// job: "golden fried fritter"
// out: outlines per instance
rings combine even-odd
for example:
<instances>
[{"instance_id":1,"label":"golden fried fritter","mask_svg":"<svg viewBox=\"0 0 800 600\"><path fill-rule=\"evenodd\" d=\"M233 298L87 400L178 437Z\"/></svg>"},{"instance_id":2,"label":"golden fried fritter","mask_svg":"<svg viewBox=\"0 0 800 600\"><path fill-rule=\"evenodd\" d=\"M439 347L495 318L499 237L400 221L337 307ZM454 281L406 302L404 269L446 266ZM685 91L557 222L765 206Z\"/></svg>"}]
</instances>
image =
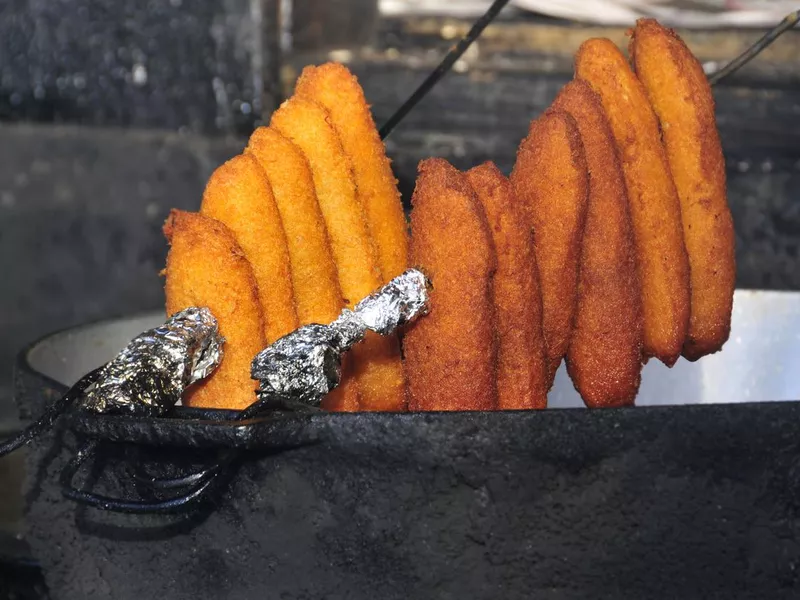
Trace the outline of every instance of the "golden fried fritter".
<instances>
[{"instance_id":1,"label":"golden fried fritter","mask_svg":"<svg viewBox=\"0 0 800 600\"><path fill-rule=\"evenodd\" d=\"M404 338L404 350L408 383L410 410L489 410L497 407L497 346L492 289L497 263L488 222L481 205L464 175L442 159L428 159L421 162L412 202L411 225L411 260L431 278L433 288L430 294L430 313L409 327Z\"/></svg>"},{"instance_id":2,"label":"golden fried fritter","mask_svg":"<svg viewBox=\"0 0 800 600\"><path fill-rule=\"evenodd\" d=\"M336 130L345 152L351 159L358 198L364 209L368 226L372 235L384 283L404 272L408 265L408 238L406 221L396 181L388 158L358 80L343 64L328 63L318 67L309 66L304 69L296 84L295 94L309 98L324 106L329 112L332 124Z\"/></svg>"},{"instance_id":3,"label":"golden fried fritter","mask_svg":"<svg viewBox=\"0 0 800 600\"><path fill-rule=\"evenodd\" d=\"M578 272L588 193L588 172L579 133L573 118L564 111L552 110L532 122L527 137L521 143L510 179L519 200L526 209L534 230L534 248L539 271L543 303L543 327L548 363L548 390L562 359L566 355L573 327L577 295Z\"/></svg>"},{"instance_id":4,"label":"golden fried fritter","mask_svg":"<svg viewBox=\"0 0 800 600\"><path fill-rule=\"evenodd\" d=\"M731 213L727 202L725 164L716 124L714 101L710 86L701 65L675 32L665 28L652 19L639 19L629 46L635 69L659 120L670 169L681 204L683 231L690 266L691 300L689 331L683 347L683 355L690 360L718 351L729 337L735 277L735 236Z\"/></svg>"},{"instance_id":5,"label":"golden fried fritter","mask_svg":"<svg viewBox=\"0 0 800 600\"><path fill-rule=\"evenodd\" d=\"M255 391L257 382L250 378L250 366L255 355L266 347L263 317L253 270L232 232L223 223L199 214L173 210L164 226L164 233L170 245L165 272L166 309L169 315L192 306L207 307L217 319L220 333L225 339L222 363L208 378L189 388L183 400L184 404L190 406L236 409L243 409L256 400Z\"/></svg>"},{"instance_id":6,"label":"golden fried fritter","mask_svg":"<svg viewBox=\"0 0 800 600\"><path fill-rule=\"evenodd\" d=\"M296 96L285 102L272 116L271 125L296 144L306 157L311 168L318 202L326 225L346 304L350 307L380 286L381 280L374 247L368 231L363 209L357 200L351 166L330 121L329 113L316 102Z\"/></svg>"},{"instance_id":7,"label":"golden fried fritter","mask_svg":"<svg viewBox=\"0 0 800 600\"><path fill-rule=\"evenodd\" d=\"M382 281L373 243L366 222L363 209L357 199L351 166L325 108L310 99L295 96L284 103L272 116L271 125L296 144L307 158L311 168L317 197L326 226L346 306L350 307L381 286ZM366 339L352 350L354 374L359 389L361 410L405 410L405 382L397 338L384 338L369 332Z\"/></svg>"},{"instance_id":8,"label":"golden fried fritter","mask_svg":"<svg viewBox=\"0 0 800 600\"><path fill-rule=\"evenodd\" d=\"M595 38L582 43L576 56L576 76L588 82L600 98L612 129L622 163L629 203L643 297L644 333L644 357L654 356L671 367L679 356L687 334L690 305L689 268L682 227L680 204L661 139L657 120L642 85L631 70L624 56L610 40Z\"/></svg>"},{"instance_id":9,"label":"golden fried fritter","mask_svg":"<svg viewBox=\"0 0 800 600\"><path fill-rule=\"evenodd\" d=\"M304 156L298 147L272 127L259 127L251 136L245 154L255 157L264 170L271 185L276 204L284 225L290 261L292 281L298 317L301 325L312 323L328 323L337 318L344 305L335 264L332 256L327 234L316 196L311 170Z\"/></svg>"},{"instance_id":10,"label":"golden fried fritter","mask_svg":"<svg viewBox=\"0 0 800 600\"><path fill-rule=\"evenodd\" d=\"M204 192L200 213L225 224L233 233L252 266L258 288L265 325L266 341L270 344L298 327L298 322L294 302L286 237L269 182L264 171L253 157L240 154L217 168L209 180Z\"/></svg>"},{"instance_id":11,"label":"golden fried fritter","mask_svg":"<svg viewBox=\"0 0 800 600\"><path fill-rule=\"evenodd\" d=\"M640 384L643 326L641 290L638 278L632 228L623 172L610 127L599 98L587 83L579 79L566 84L554 101L553 107L568 112L574 119L580 133L589 173L589 194L578 280L578 295L574 328L567 356L567 367L574 384L587 406L593 407L633 405Z\"/></svg>"},{"instance_id":12,"label":"golden fried fritter","mask_svg":"<svg viewBox=\"0 0 800 600\"><path fill-rule=\"evenodd\" d=\"M325 227L316 196L311 170L305 157L297 146L272 127L259 127L251 136L245 153L256 158L266 173L284 226L291 268L292 283L299 324L319 323L326 324L336 319L344 306L342 294ZM341 385L323 399L323 408L334 411L354 411L358 409L358 388L352 376L349 357L345 356Z\"/></svg>"},{"instance_id":13,"label":"golden fried fritter","mask_svg":"<svg viewBox=\"0 0 800 600\"><path fill-rule=\"evenodd\" d=\"M533 409L546 407L549 382L542 323L542 299L531 226L524 208L519 204L510 183L493 163L487 162L466 172L467 178L483 207L488 221L497 258L497 269L493 282L493 300L496 313L496 330L498 338L497 381L499 409Z\"/></svg>"}]
</instances>

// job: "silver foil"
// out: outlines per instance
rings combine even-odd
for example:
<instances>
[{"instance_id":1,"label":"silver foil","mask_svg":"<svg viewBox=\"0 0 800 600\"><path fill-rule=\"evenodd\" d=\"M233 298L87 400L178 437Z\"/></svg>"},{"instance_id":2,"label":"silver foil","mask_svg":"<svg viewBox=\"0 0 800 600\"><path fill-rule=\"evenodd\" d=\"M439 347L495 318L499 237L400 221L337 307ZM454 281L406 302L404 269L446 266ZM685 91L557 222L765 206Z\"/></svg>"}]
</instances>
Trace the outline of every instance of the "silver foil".
<instances>
[{"instance_id":1,"label":"silver foil","mask_svg":"<svg viewBox=\"0 0 800 600\"><path fill-rule=\"evenodd\" d=\"M323 397L339 384L341 376L341 360L343 354L362 339L368 330L384 335L389 335L402 325L427 312L428 308L430 283L420 270L410 269L392 280L386 285L357 304L353 310L345 309L335 321L328 325L313 324L304 326L283 337L257 355L251 364L251 377L260 381L257 393L260 402L276 400L302 403L318 407Z\"/></svg>"},{"instance_id":2,"label":"silver foil","mask_svg":"<svg viewBox=\"0 0 800 600\"><path fill-rule=\"evenodd\" d=\"M192 307L177 313L168 319L164 325L147 331L136 337L110 362L104 367L97 382L87 393L82 407L101 413L123 413L153 416L162 415L177 403L188 386L208 376L222 361L224 340L219 334L217 321L208 309Z\"/></svg>"},{"instance_id":3,"label":"silver foil","mask_svg":"<svg viewBox=\"0 0 800 600\"><path fill-rule=\"evenodd\" d=\"M370 295L357 304L354 310L367 328L382 335L389 335L397 328L409 322L421 314L427 314L429 298L428 292L430 283L424 274L416 269L410 269L393 279L377 292Z\"/></svg>"}]
</instances>

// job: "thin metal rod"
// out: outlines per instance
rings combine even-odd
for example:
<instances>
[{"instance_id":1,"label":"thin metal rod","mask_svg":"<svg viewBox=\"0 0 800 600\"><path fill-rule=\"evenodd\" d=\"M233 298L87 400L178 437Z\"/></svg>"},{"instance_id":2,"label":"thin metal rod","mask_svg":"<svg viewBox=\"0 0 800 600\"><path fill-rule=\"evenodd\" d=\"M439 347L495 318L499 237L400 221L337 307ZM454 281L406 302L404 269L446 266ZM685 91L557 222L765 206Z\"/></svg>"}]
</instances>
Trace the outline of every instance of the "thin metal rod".
<instances>
[{"instance_id":1,"label":"thin metal rod","mask_svg":"<svg viewBox=\"0 0 800 600\"><path fill-rule=\"evenodd\" d=\"M60 398L51 403L40 418L14 437L0 444L0 458L16 450L34 439L52 427L56 420L83 395L86 389L96 382L103 367L99 367L85 375Z\"/></svg>"},{"instance_id":2,"label":"thin metal rod","mask_svg":"<svg viewBox=\"0 0 800 600\"><path fill-rule=\"evenodd\" d=\"M467 34L451 49L440 63L406 101L389 119L380 130L381 140L386 139L398 124L452 67L454 63L458 60L475 40L480 36L483 31L497 16L509 1L507 0L495 0L488 9L484 15L477 20Z\"/></svg>"},{"instance_id":3,"label":"thin metal rod","mask_svg":"<svg viewBox=\"0 0 800 600\"><path fill-rule=\"evenodd\" d=\"M229 450L223 452L211 463L200 470L184 476L173 478L160 478L152 477L144 478L140 477L139 479L150 485L154 489L175 489L195 484L209 477L213 477L232 462L237 457L238 452Z\"/></svg>"},{"instance_id":4,"label":"thin metal rod","mask_svg":"<svg viewBox=\"0 0 800 600\"><path fill-rule=\"evenodd\" d=\"M200 499L205 493L216 477L217 471L212 472L196 481L185 493L162 500L150 501L135 501L111 497L82 490L74 487L72 482L83 464L89 459L96 455L99 446L96 441L91 441L82 447L63 470L60 477L63 495L68 498L81 504L108 511L139 514L170 512L180 509Z\"/></svg>"},{"instance_id":5,"label":"thin metal rod","mask_svg":"<svg viewBox=\"0 0 800 600\"><path fill-rule=\"evenodd\" d=\"M786 16L777 26L770 30L753 45L739 56L730 62L724 67L711 74L708 78L711 85L715 85L725 78L738 70L753 59L776 40L784 33L792 29L800 20L800 9Z\"/></svg>"},{"instance_id":6,"label":"thin metal rod","mask_svg":"<svg viewBox=\"0 0 800 600\"><path fill-rule=\"evenodd\" d=\"M239 455L238 451L228 450L221 453L213 462L197 471L183 476L172 478L138 477L143 481L150 485L155 489L174 489L194 484L208 477L213 477L232 462ZM315 412L319 410L299 403L278 399L273 399L267 402L256 401L237 415L233 421L243 421L258 417L262 413L270 410L275 411L279 410L295 412Z\"/></svg>"},{"instance_id":7,"label":"thin metal rod","mask_svg":"<svg viewBox=\"0 0 800 600\"><path fill-rule=\"evenodd\" d=\"M508 0L495 0L484 15L476 21L470 30L448 53L436 68L413 93L406 101L386 122L380 129L380 137L384 141L407 115L447 73L468 48L481 34L486 27L493 21L508 2ZM754 58L786 32L792 29L800 20L800 9L786 16L777 26L770 30L752 46L725 66L709 76L709 81L712 86L737 71Z\"/></svg>"}]
</instances>

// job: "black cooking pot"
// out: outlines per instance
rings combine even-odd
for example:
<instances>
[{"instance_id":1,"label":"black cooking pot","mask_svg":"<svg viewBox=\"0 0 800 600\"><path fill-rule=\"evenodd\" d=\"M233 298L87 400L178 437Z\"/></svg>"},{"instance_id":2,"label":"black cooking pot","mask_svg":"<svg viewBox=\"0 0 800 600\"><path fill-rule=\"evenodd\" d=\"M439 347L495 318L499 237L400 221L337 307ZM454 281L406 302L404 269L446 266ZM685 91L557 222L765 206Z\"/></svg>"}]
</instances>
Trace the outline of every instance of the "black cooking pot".
<instances>
[{"instance_id":1,"label":"black cooking pot","mask_svg":"<svg viewBox=\"0 0 800 600\"><path fill-rule=\"evenodd\" d=\"M777 598L798 596L800 466L800 402L645 407L596 411L574 409L534 412L419 414L311 414L233 423L227 413L181 408L169 419L67 416L56 430L27 449L26 537L55 599L163 599L364 598ZM79 485L123 497L137 491L137 474L166 462L179 474L225 448L242 448L242 459L231 465L215 495L188 510L168 515L107 514L63 499L58 477L78 446L89 438L105 442ZM17 398L24 418L36 415L80 375L107 360L132 337L160 320L162 315L148 315L71 330L42 340L21 354L15 376ZM734 316L734 336L746 335L745 318ZM776 315L775 307L758 314Z\"/></svg>"}]
</instances>

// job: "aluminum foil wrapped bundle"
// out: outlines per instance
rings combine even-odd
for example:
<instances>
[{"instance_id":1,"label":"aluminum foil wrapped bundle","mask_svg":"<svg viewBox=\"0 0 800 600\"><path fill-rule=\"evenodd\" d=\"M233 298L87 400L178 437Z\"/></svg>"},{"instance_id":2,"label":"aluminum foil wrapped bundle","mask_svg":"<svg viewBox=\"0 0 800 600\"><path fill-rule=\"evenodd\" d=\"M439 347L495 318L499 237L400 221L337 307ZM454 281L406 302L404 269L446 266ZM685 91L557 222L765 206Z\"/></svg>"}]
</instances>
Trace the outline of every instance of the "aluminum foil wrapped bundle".
<instances>
[{"instance_id":1,"label":"aluminum foil wrapped bundle","mask_svg":"<svg viewBox=\"0 0 800 600\"><path fill-rule=\"evenodd\" d=\"M297 402L318 407L323 397L338 385L341 377L341 360L344 353L363 338L368 330L387 336L404 324L427 312L429 299L428 290L430 283L420 270L410 269L392 280L386 285L357 304L353 310L344 309L336 321L328 325L311 324L302 327L278 340L255 357L251 369L251 376L260 381L257 393L260 402L278 401Z\"/></svg>"},{"instance_id":2,"label":"aluminum foil wrapped bundle","mask_svg":"<svg viewBox=\"0 0 800 600\"><path fill-rule=\"evenodd\" d=\"M82 407L101 413L124 413L149 416L163 415L177 403L188 386L208 376L222 361L224 340L219 334L217 321L208 309L192 307L179 312L168 319L163 325L145 332L135 338L110 362L104 367L97 382L86 394Z\"/></svg>"},{"instance_id":3,"label":"aluminum foil wrapped bundle","mask_svg":"<svg viewBox=\"0 0 800 600\"><path fill-rule=\"evenodd\" d=\"M344 309L336 321L327 325L313 324L302 327L280 339L257 355L252 363L251 376L260 381L256 405L271 400L298 402L318 406L323 396L339 384L341 373L341 356L363 338L368 329L385 336L427 311L429 282L420 271L412 269L395 278L385 286L360 302L353 310ZM192 307L175 314L163 325L142 333L104 367L96 384L88 390L82 404L84 408L100 413L124 413L148 416L162 416L177 403L188 386L210 375L222 360L224 339L219 334L217 321L208 309Z\"/></svg>"}]
</instances>

